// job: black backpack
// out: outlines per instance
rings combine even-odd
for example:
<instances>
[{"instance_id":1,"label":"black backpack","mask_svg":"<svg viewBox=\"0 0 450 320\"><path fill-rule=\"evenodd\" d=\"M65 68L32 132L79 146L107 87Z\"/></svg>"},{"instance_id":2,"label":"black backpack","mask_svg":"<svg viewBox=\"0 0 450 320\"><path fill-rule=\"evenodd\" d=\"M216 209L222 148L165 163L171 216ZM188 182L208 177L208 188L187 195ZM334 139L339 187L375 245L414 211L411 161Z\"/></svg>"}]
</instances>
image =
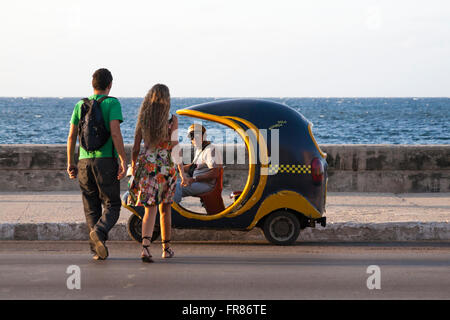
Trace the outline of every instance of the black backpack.
<instances>
[{"instance_id":1,"label":"black backpack","mask_svg":"<svg viewBox=\"0 0 450 320\"><path fill-rule=\"evenodd\" d=\"M105 99L113 97L103 96L99 100L84 98L81 110L80 120L78 125L78 129L80 140L80 144L86 151L95 151L100 149L108 140L111 134L106 128L100 105Z\"/></svg>"}]
</instances>

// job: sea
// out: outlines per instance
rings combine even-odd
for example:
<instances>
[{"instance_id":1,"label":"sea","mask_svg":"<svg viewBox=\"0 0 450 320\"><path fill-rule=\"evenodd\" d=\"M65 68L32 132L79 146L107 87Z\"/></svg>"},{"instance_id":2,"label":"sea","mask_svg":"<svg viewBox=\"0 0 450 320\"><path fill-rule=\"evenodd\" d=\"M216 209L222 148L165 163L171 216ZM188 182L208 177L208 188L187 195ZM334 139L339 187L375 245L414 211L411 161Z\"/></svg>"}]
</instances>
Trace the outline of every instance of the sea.
<instances>
[{"instance_id":1,"label":"sea","mask_svg":"<svg viewBox=\"0 0 450 320\"><path fill-rule=\"evenodd\" d=\"M403 144L410 145L427 144L450 144L450 98L301 98L278 98L256 98L263 100L268 100L288 105L303 114L313 125L313 132L318 144ZM70 119L75 105L80 98L5 97L0 99L0 144L66 144ZM134 130L139 108L143 98L120 98L124 120L121 126L124 143L133 143ZM210 139L217 143L243 143L235 134L223 134L227 128L214 122L202 122L208 129ZM227 99L231 98L186 98L176 97L171 99L171 112L194 105L207 102ZM180 132L186 131L194 119L187 117L179 117Z\"/></svg>"}]
</instances>

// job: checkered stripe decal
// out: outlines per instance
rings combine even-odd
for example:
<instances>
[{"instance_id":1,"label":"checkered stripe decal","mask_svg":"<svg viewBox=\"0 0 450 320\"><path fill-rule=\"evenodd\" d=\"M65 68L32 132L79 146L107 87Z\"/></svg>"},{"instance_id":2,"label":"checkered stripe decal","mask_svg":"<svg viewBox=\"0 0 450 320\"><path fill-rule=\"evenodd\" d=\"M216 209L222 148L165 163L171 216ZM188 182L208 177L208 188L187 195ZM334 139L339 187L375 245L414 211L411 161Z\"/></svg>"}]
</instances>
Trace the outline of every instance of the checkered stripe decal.
<instances>
[{"instance_id":1,"label":"checkered stripe decal","mask_svg":"<svg viewBox=\"0 0 450 320\"><path fill-rule=\"evenodd\" d=\"M284 173L305 174L311 174L311 165L297 165L282 164L278 165L269 165L269 174Z\"/></svg>"}]
</instances>

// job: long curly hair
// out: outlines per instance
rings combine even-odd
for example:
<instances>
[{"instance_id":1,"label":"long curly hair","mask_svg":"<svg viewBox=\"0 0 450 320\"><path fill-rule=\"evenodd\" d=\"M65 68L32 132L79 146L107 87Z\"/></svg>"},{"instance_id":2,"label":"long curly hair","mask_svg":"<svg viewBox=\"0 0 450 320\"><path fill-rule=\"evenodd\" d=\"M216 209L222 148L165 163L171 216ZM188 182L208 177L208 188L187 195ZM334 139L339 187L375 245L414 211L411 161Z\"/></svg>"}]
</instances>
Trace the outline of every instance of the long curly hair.
<instances>
[{"instance_id":1,"label":"long curly hair","mask_svg":"<svg viewBox=\"0 0 450 320\"><path fill-rule=\"evenodd\" d=\"M136 131L140 130L146 147L153 147L169 139L168 124L168 117L170 109L170 95L169 88L163 84L155 84L149 91L142 102L137 120Z\"/></svg>"}]
</instances>

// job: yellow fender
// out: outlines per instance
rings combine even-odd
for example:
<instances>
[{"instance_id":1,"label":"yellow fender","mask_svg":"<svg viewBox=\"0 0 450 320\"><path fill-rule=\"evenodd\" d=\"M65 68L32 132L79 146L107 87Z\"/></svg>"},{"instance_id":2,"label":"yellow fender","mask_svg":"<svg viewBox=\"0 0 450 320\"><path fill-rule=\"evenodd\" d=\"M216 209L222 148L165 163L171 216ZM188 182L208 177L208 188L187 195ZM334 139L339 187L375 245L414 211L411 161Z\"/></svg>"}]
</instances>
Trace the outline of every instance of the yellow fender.
<instances>
[{"instance_id":1,"label":"yellow fender","mask_svg":"<svg viewBox=\"0 0 450 320\"><path fill-rule=\"evenodd\" d=\"M257 223L260 220L265 216L276 210L285 208L294 210L303 214L307 217L315 219L317 218L321 218L321 214L308 200L298 193L293 191L288 190L284 190L271 195L264 200L258 210L253 221L247 229L249 230L253 228Z\"/></svg>"}]
</instances>

